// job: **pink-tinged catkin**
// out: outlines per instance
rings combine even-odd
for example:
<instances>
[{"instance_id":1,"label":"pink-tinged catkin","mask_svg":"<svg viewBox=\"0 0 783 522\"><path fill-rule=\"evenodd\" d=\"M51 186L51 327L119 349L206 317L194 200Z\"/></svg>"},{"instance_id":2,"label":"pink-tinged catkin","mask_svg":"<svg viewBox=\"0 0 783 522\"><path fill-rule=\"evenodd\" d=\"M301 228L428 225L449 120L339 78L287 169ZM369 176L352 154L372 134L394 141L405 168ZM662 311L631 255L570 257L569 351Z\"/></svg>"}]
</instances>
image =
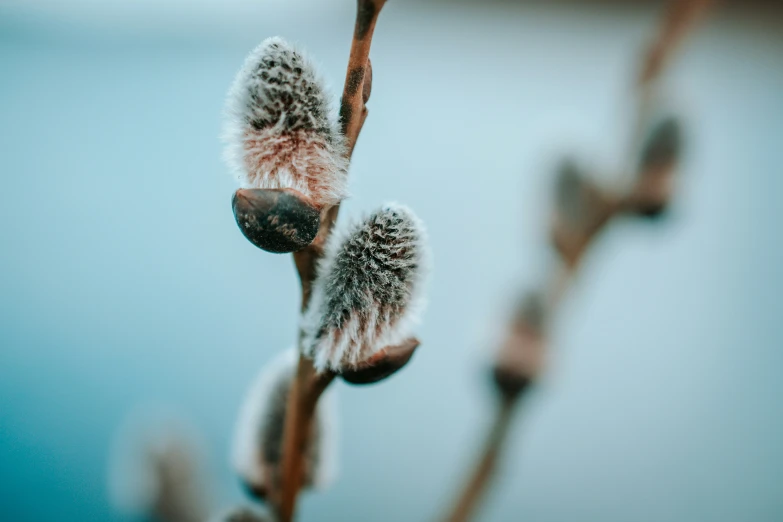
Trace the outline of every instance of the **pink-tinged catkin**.
<instances>
[{"instance_id":1,"label":"pink-tinged catkin","mask_svg":"<svg viewBox=\"0 0 783 522\"><path fill-rule=\"evenodd\" d=\"M281 38L273 37L267 39L251 52L235 79L227 97L224 137L226 143L225 158L243 188L292 189L300 193L317 208L336 204L346 196L347 168L344 140L324 85L310 59Z\"/></svg>"}]
</instances>

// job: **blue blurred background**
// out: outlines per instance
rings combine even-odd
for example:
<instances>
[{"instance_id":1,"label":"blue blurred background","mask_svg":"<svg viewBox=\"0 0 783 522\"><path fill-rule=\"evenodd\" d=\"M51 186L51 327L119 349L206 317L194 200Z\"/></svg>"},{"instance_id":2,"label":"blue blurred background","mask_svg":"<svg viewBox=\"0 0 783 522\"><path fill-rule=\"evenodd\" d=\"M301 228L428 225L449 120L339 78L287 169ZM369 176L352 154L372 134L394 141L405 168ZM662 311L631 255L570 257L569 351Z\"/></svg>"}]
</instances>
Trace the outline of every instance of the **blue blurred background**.
<instances>
[{"instance_id":1,"label":"blue blurred background","mask_svg":"<svg viewBox=\"0 0 783 522\"><path fill-rule=\"evenodd\" d=\"M125 520L110 505L106 479L112 439L129 412L143 404L167 404L188 418L204 439L215 506L231 505L244 497L227 463L231 431L242 396L259 367L295 340L299 287L290 256L265 255L241 237L229 207L234 184L221 160L220 129L223 98L246 53L265 37L277 34L298 42L316 57L337 93L342 85L356 4L346 1L92 1L12 0L0 6L0 521ZM779 301L783 288L780 200L783 195L783 34L780 14L728 2L690 37L666 74L667 95L687 123L688 145L672 215L659 226L630 221L613 225L590 256L557 322L547 378L518 419L499 479L478 519L500 521L783 521L783 333ZM652 36L659 4L601 3L395 2L384 8L373 45L374 84L369 116L350 167L352 199L343 206L343 220L392 199L411 205L429 226L435 261L420 348L411 365L385 384L364 389L337 384L340 407L340 477L330 490L303 496L301 520L430 520L443 510L472 459L493 408L485 367L517 290L540 274L552 165L560 153L578 153L601 173L618 172L628 153L632 81L640 48Z\"/></svg>"}]
</instances>

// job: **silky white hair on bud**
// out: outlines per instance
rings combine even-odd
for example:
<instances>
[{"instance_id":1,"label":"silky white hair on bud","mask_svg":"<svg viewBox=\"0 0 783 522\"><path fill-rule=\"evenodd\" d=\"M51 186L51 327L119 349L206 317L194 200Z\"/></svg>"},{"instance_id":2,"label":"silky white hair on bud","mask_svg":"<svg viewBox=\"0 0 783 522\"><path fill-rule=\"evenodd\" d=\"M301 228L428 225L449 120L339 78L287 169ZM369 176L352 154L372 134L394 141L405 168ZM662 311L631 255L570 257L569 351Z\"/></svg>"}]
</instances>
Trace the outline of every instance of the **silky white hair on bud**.
<instances>
[{"instance_id":1,"label":"silky white hair on bud","mask_svg":"<svg viewBox=\"0 0 783 522\"><path fill-rule=\"evenodd\" d=\"M324 85L310 59L281 38L273 37L267 39L250 53L230 89L226 102L224 135L226 161L243 188L293 189L308 197L318 207L336 204L347 195L347 163L344 140Z\"/></svg>"},{"instance_id":2,"label":"silky white hair on bud","mask_svg":"<svg viewBox=\"0 0 783 522\"><path fill-rule=\"evenodd\" d=\"M267 492L269 480L279 480L279 465L281 461L284 427L288 393L296 371L298 360L297 351L293 348L283 352L261 369L246 395L237 420L232 449L232 463L235 470L246 485L258 492ZM319 400L316 410L314 430L310 437L305 464L306 469L305 486L325 489L332 481L336 473L336 402L333 390L327 390Z\"/></svg>"},{"instance_id":3,"label":"silky white hair on bud","mask_svg":"<svg viewBox=\"0 0 783 522\"><path fill-rule=\"evenodd\" d=\"M369 215L366 219L337 228L328 240L323 257L319 265L310 304L303 318L303 329L305 333L304 354L314 360L315 366L320 372L327 368L337 372L354 367L381 351L385 347L399 344L411 336L412 328L418 321L424 306L423 285L430 266L425 228L410 208L391 202Z\"/></svg>"}]
</instances>

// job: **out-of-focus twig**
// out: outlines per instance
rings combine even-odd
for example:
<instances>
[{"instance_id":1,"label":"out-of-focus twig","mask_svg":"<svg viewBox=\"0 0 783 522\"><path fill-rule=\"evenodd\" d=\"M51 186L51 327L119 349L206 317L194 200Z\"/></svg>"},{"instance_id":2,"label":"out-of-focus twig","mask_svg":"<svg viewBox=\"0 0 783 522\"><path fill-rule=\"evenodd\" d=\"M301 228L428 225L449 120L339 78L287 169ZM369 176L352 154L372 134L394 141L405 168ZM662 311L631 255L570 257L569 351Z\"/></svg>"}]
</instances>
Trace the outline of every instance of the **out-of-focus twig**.
<instances>
[{"instance_id":1,"label":"out-of-focus twig","mask_svg":"<svg viewBox=\"0 0 783 522\"><path fill-rule=\"evenodd\" d=\"M663 16L656 35L644 54L638 82L640 87L644 90L657 80L665 66L671 58L680 44L699 19L704 15L713 0L670 0Z\"/></svg>"},{"instance_id":2,"label":"out-of-focus twig","mask_svg":"<svg viewBox=\"0 0 783 522\"><path fill-rule=\"evenodd\" d=\"M503 344L495 360L494 378L498 393L498 405L481 453L453 506L444 520L450 522L466 522L475 512L480 500L490 483L520 399L540 375L544 357L548 326L587 252L610 222L619 215L630 213L654 217L660 214L670 195L672 170L679 155L679 129L675 120L666 122L653 132L650 143L641 153L641 160L634 170L637 174L628 186L608 190L599 186L577 173L560 173L555 212L551 224L551 242L560 260L551 267L539 289L529 294L515 315ZM648 124L648 106L653 88L678 45L710 4L710 0L670 0L656 37L644 55L638 84L640 100L636 120L638 138L633 143L634 155Z\"/></svg>"},{"instance_id":3,"label":"out-of-focus twig","mask_svg":"<svg viewBox=\"0 0 783 522\"><path fill-rule=\"evenodd\" d=\"M478 461L461 494L452 512L445 520L449 522L462 522L469 520L481 497L487 488L494 473L498 457L502 449L509 430L509 425L512 420L516 399L507 397L501 400L488 434Z\"/></svg>"},{"instance_id":4,"label":"out-of-focus twig","mask_svg":"<svg viewBox=\"0 0 783 522\"><path fill-rule=\"evenodd\" d=\"M636 85L637 90L636 101L636 114L631 145L631 152L635 153L643 140L644 130L648 127L651 114L651 107L659 81L666 66L677 52L685 38L705 15L715 0L669 0L659 23L655 34L643 53Z\"/></svg>"}]
</instances>

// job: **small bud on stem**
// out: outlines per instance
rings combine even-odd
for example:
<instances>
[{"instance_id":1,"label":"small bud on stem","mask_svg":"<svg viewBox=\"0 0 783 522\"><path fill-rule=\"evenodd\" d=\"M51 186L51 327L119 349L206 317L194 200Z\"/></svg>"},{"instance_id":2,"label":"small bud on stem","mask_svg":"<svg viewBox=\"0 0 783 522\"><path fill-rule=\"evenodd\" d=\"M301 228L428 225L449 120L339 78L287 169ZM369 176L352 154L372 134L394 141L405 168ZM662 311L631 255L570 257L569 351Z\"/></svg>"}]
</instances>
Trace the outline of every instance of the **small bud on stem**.
<instances>
[{"instance_id":1,"label":"small bud on stem","mask_svg":"<svg viewBox=\"0 0 783 522\"><path fill-rule=\"evenodd\" d=\"M545 325L547 318L543 294L538 293L529 293L521 303L509 328L506 339L497 354L493 369L494 382L501 395L510 399L515 399L528 388L537 378L540 373L543 364L545 340Z\"/></svg>"}]
</instances>

